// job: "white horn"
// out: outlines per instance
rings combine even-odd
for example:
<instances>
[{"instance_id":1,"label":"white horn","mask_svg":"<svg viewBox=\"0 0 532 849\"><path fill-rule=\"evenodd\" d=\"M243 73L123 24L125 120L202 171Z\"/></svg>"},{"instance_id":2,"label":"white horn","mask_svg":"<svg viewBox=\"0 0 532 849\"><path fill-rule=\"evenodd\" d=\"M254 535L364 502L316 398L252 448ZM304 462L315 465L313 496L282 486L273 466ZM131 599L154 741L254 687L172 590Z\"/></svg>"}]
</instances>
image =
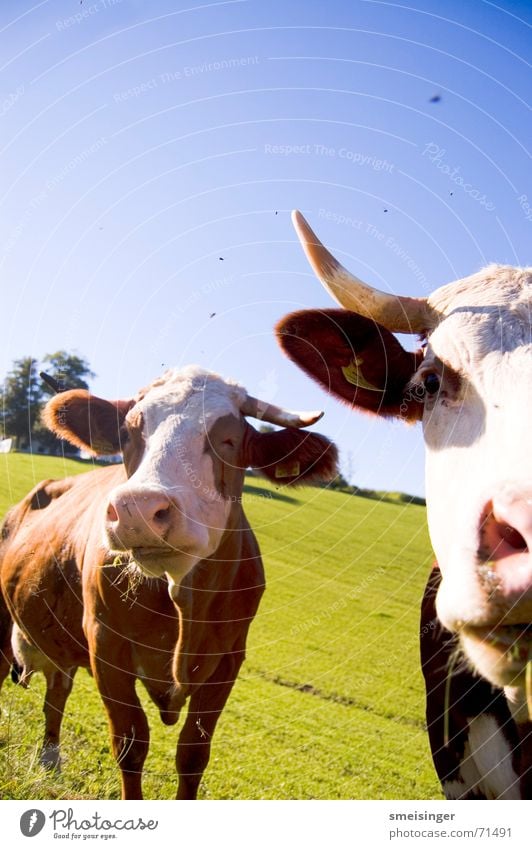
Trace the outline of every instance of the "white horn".
<instances>
[{"instance_id":1,"label":"white horn","mask_svg":"<svg viewBox=\"0 0 532 849\"><path fill-rule=\"evenodd\" d=\"M292 214L292 220L302 246L315 273L331 296L344 308L375 321L394 332L413 333L426 331L435 323L426 299L412 298L388 294L373 288L356 277L343 267L320 241L300 212L296 209Z\"/></svg>"},{"instance_id":2,"label":"white horn","mask_svg":"<svg viewBox=\"0 0 532 849\"><path fill-rule=\"evenodd\" d=\"M241 407L241 411L244 415L253 417L266 422L286 427L304 428L317 422L324 415L323 411L301 412L295 412L286 410L248 395Z\"/></svg>"}]
</instances>

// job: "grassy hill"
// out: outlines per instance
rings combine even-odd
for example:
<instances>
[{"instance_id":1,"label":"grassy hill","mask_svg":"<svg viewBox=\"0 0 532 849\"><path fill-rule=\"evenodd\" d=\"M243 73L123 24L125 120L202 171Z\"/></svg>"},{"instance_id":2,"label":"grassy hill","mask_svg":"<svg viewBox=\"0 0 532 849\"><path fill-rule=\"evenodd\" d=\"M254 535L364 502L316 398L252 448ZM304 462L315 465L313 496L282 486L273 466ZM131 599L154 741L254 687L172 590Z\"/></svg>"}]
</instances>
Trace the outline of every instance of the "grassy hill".
<instances>
[{"instance_id":1,"label":"grassy hill","mask_svg":"<svg viewBox=\"0 0 532 849\"><path fill-rule=\"evenodd\" d=\"M257 477L249 477L243 501L261 546L267 574L267 590L250 634L246 662L214 737L212 758L201 789L201 798L282 799L414 799L442 798L431 763L424 725L423 689L418 657L419 603L432 559L422 506L386 503L318 489L279 490ZM42 725L43 681L36 675L28 691L6 682L2 691L0 735L0 797L5 798L117 798L119 781L110 753L106 718L93 682L85 671L80 671L67 709L63 737L64 768L60 777L48 776L37 764ZM43 477L59 477L91 468L86 464L45 457L4 455L0 493L1 512ZM151 704L141 695L151 720L152 742L146 767L145 790L147 798L173 798L176 787L174 763L177 728L164 728Z\"/></svg>"}]
</instances>

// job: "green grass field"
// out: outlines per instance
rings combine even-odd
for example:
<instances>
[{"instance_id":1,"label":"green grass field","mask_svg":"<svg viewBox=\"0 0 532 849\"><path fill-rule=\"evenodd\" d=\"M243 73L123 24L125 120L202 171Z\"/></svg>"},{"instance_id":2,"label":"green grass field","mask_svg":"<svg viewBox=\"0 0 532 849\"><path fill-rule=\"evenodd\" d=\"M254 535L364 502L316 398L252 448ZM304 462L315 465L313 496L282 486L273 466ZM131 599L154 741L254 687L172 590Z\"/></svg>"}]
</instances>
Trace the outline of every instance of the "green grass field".
<instances>
[{"instance_id":1,"label":"green grass field","mask_svg":"<svg viewBox=\"0 0 532 849\"><path fill-rule=\"evenodd\" d=\"M279 491L258 477L248 477L243 503L262 547L268 586L248 641L247 659L214 737L212 756L201 789L201 799L441 799L425 733L423 688L418 656L419 604L432 559L423 507L381 502L313 488ZM106 719L95 686L86 671L80 671L67 707L63 736L64 771L58 776L49 775L37 765L42 724L43 679L35 675L29 691L6 682L1 695L0 753L0 797L5 798L118 798L119 780L110 752ZM38 480L88 470L89 465L47 457L5 455L1 456L0 509L2 513ZM156 710L142 695L150 720L153 738L145 772L145 798L166 799L175 796L174 755L177 729L162 727Z\"/></svg>"}]
</instances>

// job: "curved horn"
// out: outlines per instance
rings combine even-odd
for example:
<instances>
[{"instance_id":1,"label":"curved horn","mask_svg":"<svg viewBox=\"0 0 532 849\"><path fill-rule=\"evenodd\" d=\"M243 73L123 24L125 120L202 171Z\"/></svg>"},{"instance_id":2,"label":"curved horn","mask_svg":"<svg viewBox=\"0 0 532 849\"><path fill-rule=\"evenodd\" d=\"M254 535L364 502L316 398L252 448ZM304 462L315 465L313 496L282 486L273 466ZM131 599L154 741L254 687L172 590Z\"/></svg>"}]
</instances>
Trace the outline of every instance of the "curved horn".
<instances>
[{"instance_id":1,"label":"curved horn","mask_svg":"<svg viewBox=\"0 0 532 849\"><path fill-rule=\"evenodd\" d=\"M40 372L39 375L44 382L57 394L68 390L69 388L58 381L50 375L44 372Z\"/></svg>"},{"instance_id":2,"label":"curved horn","mask_svg":"<svg viewBox=\"0 0 532 849\"><path fill-rule=\"evenodd\" d=\"M296 209L292 214L292 220L298 236L309 261L315 273L331 296L344 308L375 321L394 332L413 333L426 331L435 323L426 299L412 298L388 294L370 287L346 270L325 247L314 233L301 213Z\"/></svg>"},{"instance_id":3,"label":"curved horn","mask_svg":"<svg viewBox=\"0 0 532 849\"><path fill-rule=\"evenodd\" d=\"M323 411L303 412L295 412L289 411L247 395L245 400L241 406L241 411L244 415L253 417L261 420L267 422L285 427L303 428L311 425L318 421L323 415Z\"/></svg>"}]
</instances>

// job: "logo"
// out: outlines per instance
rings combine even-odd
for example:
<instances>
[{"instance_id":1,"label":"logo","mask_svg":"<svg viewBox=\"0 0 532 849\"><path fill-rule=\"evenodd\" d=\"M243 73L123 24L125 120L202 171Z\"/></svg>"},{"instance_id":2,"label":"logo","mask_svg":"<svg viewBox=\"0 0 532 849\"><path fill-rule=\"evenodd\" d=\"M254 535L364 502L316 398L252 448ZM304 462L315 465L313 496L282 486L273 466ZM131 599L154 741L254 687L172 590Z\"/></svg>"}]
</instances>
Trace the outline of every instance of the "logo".
<instances>
[{"instance_id":1,"label":"logo","mask_svg":"<svg viewBox=\"0 0 532 849\"><path fill-rule=\"evenodd\" d=\"M45 814L41 811L37 809L31 809L22 814L20 821L20 829L23 835L27 837L33 837L40 833L45 824L46 820Z\"/></svg>"}]
</instances>

